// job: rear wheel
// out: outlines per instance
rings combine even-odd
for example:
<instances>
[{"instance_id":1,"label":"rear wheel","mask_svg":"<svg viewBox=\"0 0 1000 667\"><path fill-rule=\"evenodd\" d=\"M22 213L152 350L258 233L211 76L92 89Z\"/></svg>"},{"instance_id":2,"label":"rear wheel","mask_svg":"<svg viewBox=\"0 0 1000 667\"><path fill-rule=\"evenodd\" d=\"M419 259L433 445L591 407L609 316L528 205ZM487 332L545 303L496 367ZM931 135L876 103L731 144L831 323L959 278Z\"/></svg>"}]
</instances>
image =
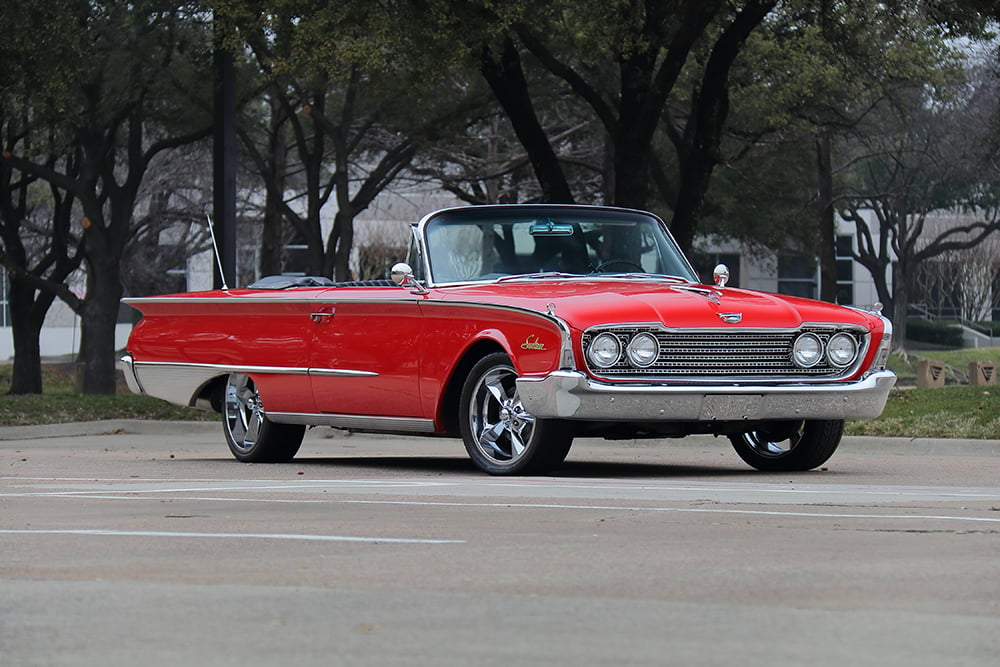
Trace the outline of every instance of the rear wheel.
<instances>
[{"instance_id":1,"label":"rear wheel","mask_svg":"<svg viewBox=\"0 0 1000 667\"><path fill-rule=\"evenodd\" d=\"M234 457L243 462L286 462L294 457L301 445L305 429L304 425L276 424L267 418L259 393L250 377L243 374L230 374L226 384L223 409L223 428L228 445Z\"/></svg>"},{"instance_id":2,"label":"rear wheel","mask_svg":"<svg viewBox=\"0 0 1000 667\"><path fill-rule=\"evenodd\" d=\"M493 353L480 360L473 368L465 382L460 400L461 420L460 426L466 449L474 463L485 472L496 475L523 474L539 474L549 471L564 460L572 444L572 432L558 421L538 419L524 410L516 388L516 370L505 353Z\"/></svg>"},{"instance_id":3,"label":"rear wheel","mask_svg":"<svg viewBox=\"0 0 1000 667\"><path fill-rule=\"evenodd\" d=\"M840 443L844 428L844 420L818 421L776 422L753 431L729 436L735 451L750 466L763 471L799 471L812 469L823 464L833 455Z\"/></svg>"}]
</instances>

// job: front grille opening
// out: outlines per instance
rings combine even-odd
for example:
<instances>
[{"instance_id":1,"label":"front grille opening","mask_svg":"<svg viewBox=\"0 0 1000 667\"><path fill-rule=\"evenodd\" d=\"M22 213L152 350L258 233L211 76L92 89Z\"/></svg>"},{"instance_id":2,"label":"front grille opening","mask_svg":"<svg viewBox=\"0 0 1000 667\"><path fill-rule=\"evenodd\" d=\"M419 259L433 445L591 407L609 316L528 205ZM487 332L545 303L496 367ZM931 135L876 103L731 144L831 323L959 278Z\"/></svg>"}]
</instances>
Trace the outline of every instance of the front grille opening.
<instances>
[{"instance_id":1,"label":"front grille opening","mask_svg":"<svg viewBox=\"0 0 1000 667\"><path fill-rule=\"evenodd\" d=\"M635 334L646 332L653 334L658 341L660 350L657 360L651 366L640 368L631 365L624 356L614 365L608 368L595 368L588 362L588 368L595 376L613 378L705 379L719 381L744 378L769 380L808 379L836 379L850 374L855 368L836 368L824 359L812 368L800 368L792 361L791 352L794 339L803 332L810 332L818 336L825 346L830 337L842 331L853 336L861 349L857 359L863 358L866 340L860 331L828 328L806 328L796 331L670 331L649 327L623 327L588 331L584 334L582 344L585 352L594 336L609 331L619 339L623 349Z\"/></svg>"}]
</instances>

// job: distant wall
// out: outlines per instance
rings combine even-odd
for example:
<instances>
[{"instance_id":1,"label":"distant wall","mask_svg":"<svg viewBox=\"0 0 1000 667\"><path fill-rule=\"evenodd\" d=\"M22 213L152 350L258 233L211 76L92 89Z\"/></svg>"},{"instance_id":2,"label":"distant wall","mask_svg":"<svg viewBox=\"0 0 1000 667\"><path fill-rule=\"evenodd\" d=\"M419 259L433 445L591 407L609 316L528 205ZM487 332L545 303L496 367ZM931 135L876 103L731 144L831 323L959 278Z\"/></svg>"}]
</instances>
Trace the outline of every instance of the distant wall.
<instances>
[{"instance_id":1,"label":"distant wall","mask_svg":"<svg viewBox=\"0 0 1000 667\"><path fill-rule=\"evenodd\" d=\"M74 326L46 326L42 328L40 336L40 350L42 357L51 357L74 356L79 352L80 336L79 323ZM12 360L14 353L12 331L11 327L0 327L0 362ZM116 328L115 343L117 349L124 349L132 328L132 324L118 324Z\"/></svg>"}]
</instances>

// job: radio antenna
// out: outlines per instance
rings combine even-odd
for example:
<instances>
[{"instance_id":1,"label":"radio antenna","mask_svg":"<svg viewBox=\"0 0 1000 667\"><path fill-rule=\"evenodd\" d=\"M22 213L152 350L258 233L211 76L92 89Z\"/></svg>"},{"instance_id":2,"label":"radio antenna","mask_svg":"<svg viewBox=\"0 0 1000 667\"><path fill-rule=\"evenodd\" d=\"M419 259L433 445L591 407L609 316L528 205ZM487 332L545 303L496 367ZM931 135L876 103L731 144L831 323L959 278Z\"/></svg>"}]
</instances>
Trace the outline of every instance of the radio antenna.
<instances>
[{"instance_id":1,"label":"radio antenna","mask_svg":"<svg viewBox=\"0 0 1000 667\"><path fill-rule=\"evenodd\" d=\"M228 290L228 288L220 254L219 249L214 232L214 225L210 214L206 214L207 221L213 247L214 254L216 259L222 284L221 286L223 290Z\"/></svg>"}]
</instances>

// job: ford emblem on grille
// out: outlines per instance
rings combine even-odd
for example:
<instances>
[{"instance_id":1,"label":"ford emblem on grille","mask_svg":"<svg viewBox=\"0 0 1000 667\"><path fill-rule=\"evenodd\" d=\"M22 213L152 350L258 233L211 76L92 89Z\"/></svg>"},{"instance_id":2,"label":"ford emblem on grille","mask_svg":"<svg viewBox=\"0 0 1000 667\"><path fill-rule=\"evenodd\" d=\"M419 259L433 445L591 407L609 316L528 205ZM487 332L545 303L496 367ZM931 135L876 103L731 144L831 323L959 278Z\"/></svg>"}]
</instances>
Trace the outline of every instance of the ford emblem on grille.
<instances>
[{"instance_id":1,"label":"ford emblem on grille","mask_svg":"<svg viewBox=\"0 0 1000 667\"><path fill-rule=\"evenodd\" d=\"M736 324L742 322L742 313L736 312L730 313L718 313L718 315L724 322L732 324Z\"/></svg>"}]
</instances>

